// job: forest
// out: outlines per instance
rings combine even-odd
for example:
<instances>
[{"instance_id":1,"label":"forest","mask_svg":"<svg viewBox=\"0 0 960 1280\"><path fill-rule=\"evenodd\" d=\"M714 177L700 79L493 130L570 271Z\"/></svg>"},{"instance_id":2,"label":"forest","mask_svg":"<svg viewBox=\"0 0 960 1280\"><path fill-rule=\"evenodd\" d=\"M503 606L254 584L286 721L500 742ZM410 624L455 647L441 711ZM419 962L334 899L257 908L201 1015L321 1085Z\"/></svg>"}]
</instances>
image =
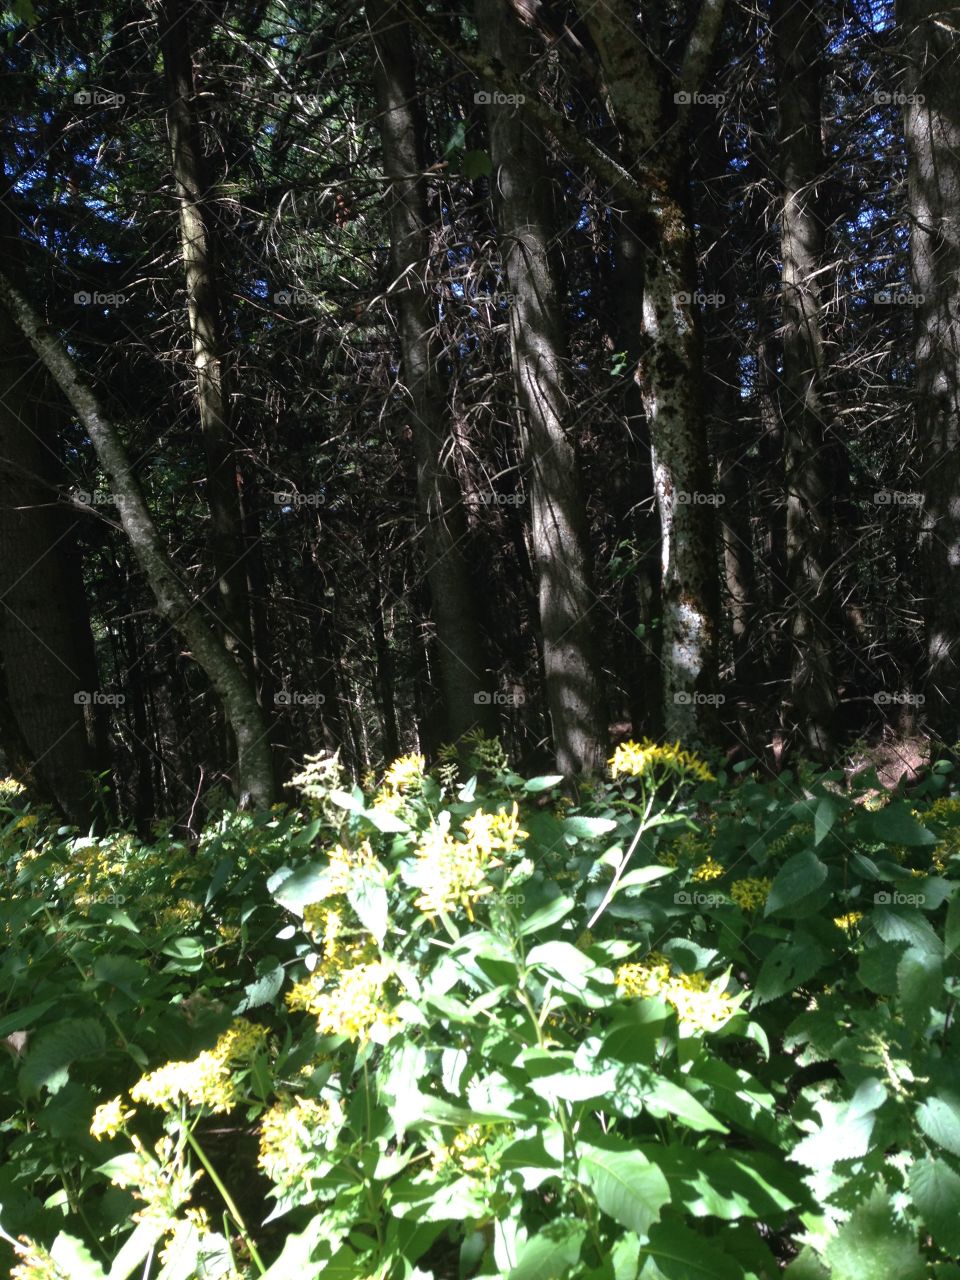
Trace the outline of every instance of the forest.
<instances>
[{"instance_id":1,"label":"forest","mask_svg":"<svg viewBox=\"0 0 960 1280\"><path fill-rule=\"evenodd\" d=\"M0 1262L16 1280L282 1280L291 1275L359 1280L960 1280L960 471L960 10L931 0L247 0L8 0L0 6L0 244L0 1042Z\"/></svg>"}]
</instances>

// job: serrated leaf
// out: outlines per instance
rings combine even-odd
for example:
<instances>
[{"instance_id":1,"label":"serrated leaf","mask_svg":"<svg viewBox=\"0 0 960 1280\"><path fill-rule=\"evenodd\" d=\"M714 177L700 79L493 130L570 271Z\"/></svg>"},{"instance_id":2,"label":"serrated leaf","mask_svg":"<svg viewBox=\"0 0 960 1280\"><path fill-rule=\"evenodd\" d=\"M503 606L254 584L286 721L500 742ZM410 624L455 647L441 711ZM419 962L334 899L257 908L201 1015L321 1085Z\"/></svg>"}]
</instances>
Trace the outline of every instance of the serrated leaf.
<instances>
[{"instance_id":1,"label":"serrated leaf","mask_svg":"<svg viewBox=\"0 0 960 1280\"><path fill-rule=\"evenodd\" d=\"M841 1225L836 1236L825 1246L824 1257L830 1267L831 1280L915 1280L922 1280L925 1268L913 1234L896 1225L896 1217L888 1196L882 1187L877 1187L867 1203L854 1210L849 1220Z\"/></svg>"},{"instance_id":2,"label":"serrated leaf","mask_svg":"<svg viewBox=\"0 0 960 1280\"><path fill-rule=\"evenodd\" d=\"M574 1218L559 1218L546 1224L540 1231L525 1241L518 1251L516 1265L508 1272L508 1280L560 1280L578 1262L582 1245L587 1231L586 1223Z\"/></svg>"},{"instance_id":3,"label":"serrated leaf","mask_svg":"<svg viewBox=\"0 0 960 1280\"><path fill-rule=\"evenodd\" d=\"M728 1253L717 1247L717 1240L710 1240L671 1218L654 1226L650 1232L649 1241L641 1248L641 1257L652 1258L664 1280L725 1280L744 1280L744 1271L739 1262Z\"/></svg>"},{"instance_id":4,"label":"serrated leaf","mask_svg":"<svg viewBox=\"0 0 960 1280\"><path fill-rule=\"evenodd\" d=\"M660 1169L636 1150L610 1150L585 1144L580 1147L579 1177L592 1190L601 1209L622 1226L643 1238L658 1219L662 1208L670 1201L671 1195L666 1179Z\"/></svg>"},{"instance_id":5,"label":"serrated leaf","mask_svg":"<svg viewBox=\"0 0 960 1280\"><path fill-rule=\"evenodd\" d=\"M764 960L757 978L752 997L752 1007L756 1007L792 991L815 975L830 958L827 951L809 941L781 943L774 947Z\"/></svg>"},{"instance_id":6,"label":"serrated leaf","mask_svg":"<svg viewBox=\"0 0 960 1280\"><path fill-rule=\"evenodd\" d=\"M790 858L781 868L775 877L766 901L765 916L794 905L808 897L822 886L828 874L826 865L819 860L812 850L804 850Z\"/></svg>"},{"instance_id":7,"label":"serrated leaf","mask_svg":"<svg viewBox=\"0 0 960 1280\"><path fill-rule=\"evenodd\" d=\"M888 844L912 847L926 847L937 843L937 837L923 826L912 814L907 806L901 801L894 800L880 810L864 813L862 819L869 835L874 839Z\"/></svg>"},{"instance_id":8,"label":"serrated leaf","mask_svg":"<svg viewBox=\"0 0 960 1280\"><path fill-rule=\"evenodd\" d=\"M66 1083L69 1077L69 1068L76 1062L85 1058L102 1056L106 1044L106 1037L101 1024L93 1018L64 1019L38 1032L31 1042L19 1075L20 1088L26 1092L37 1093L44 1086L53 1094Z\"/></svg>"},{"instance_id":9,"label":"serrated leaf","mask_svg":"<svg viewBox=\"0 0 960 1280\"><path fill-rule=\"evenodd\" d=\"M954 1095L944 1093L928 1099L917 1108L916 1118L921 1130L936 1144L955 1155L960 1156L960 1101Z\"/></svg>"},{"instance_id":10,"label":"serrated leaf","mask_svg":"<svg viewBox=\"0 0 960 1280\"><path fill-rule=\"evenodd\" d=\"M929 1232L945 1252L960 1256L960 1176L943 1159L928 1157L918 1161L911 1167L909 1175L909 1189L915 1206Z\"/></svg>"}]
</instances>

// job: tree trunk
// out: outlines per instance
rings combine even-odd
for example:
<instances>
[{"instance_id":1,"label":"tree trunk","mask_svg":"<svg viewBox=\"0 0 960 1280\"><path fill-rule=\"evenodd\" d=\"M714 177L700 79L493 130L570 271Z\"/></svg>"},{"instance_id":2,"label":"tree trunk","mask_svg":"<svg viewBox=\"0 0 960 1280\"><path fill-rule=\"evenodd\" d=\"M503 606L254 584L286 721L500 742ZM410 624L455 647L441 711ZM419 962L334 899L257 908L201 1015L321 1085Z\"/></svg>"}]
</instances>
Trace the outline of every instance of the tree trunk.
<instances>
[{"instance_id":1,"label":"tree trunk","mask_svg":"<svg viewBox=\"0 0 960 1280\"><path fill-rule=\"evenodd\" d=\"M947 743L960 739L960 296L960 116L957 111L960 88L960 49L955 32L942 23L943 7L932 0L900 0L897 16L908 54L905 79L904 130L908 156L908 192L910 227L911 290L915 297L915 410L925 481L921 558L925 601L927 675L925 713Z\"/></svg>"},{"instance_id":2,"label":"tree trunk","mask_svg":"<svg viewBox=\"0 0 960 1280\"><path fill-rule=\"evenodd\" d=\"M435 332L437 319L433 293L429 285L430 239L424 171L422 128L417 115L413 49L408 28L388 0L373 0L365 6L373 35L376 86L385 173L389 180L388 213L392 247L392 276L407 404L417 469L417 498L424 531L426 570L436 631L438 665L447 737L456 742L474 726L493 726L491 678L487 675L476 597L463 551L466 523L447 422L448 396L438 365L442 353Z\"/></svg>"},{"instance_id":3,"label":"tree trunk","mask_svg":"<svg viewBox=\"0 0 960 1280\"><path fill-rule=\"evenodd\" d=\"M772 12L772 39L776 66L782 196L781 224L783 367L780 403L784 427L787 503L786 558L787 580L792 597L791 701L808 751L817 759L828 760L833 751L837 698L831 617L835 611L828 569L833 559L829 457L832 451L824 396L828 371L821 328L818 273L823 264L824 243L823 226L817 210L817 185L824 173L820 115L822 35L815 9L791 0L775 0Z\"/></svg>"},{"instance_id":4,"label":"tree trunk","mask_svg":"<svg viewBox=\"0 0 960 1280\"><path fill-rule=\"evenodd\" d=\"M210 183L194 107L196 95L189 34L189 9L178 0L165 0L160 12L160 40L168 98L167 121L172 168L178 197L181 243L202 442L206 461L207 498L211 517L211 551L217 582L217 613L221 623L224 645L249 676L252 670L252 646L249 602L244 562L245 540L236 455L231 422L230 396L226 376L213 217L209 202Z\"/></svg>"},{"instance_id":5,"label":"tree trunk","mask_svg":"<svg viewBox=\"0 0 960 1280\"><path fill-rule=\"evenodd\" d=\"M662 653L666 734L696 746L714 737L713 693L716 682L716 626L718 595L711 479L701 401L702 358L694 235L689 206L689 152L685 137L688 106L669 107L674 79L662 58L654 57L636 29L634 7L622 0L597 5L591 0L575 1L599 57L609 104L627 152L650 183L647 209L637 211L639 236L645 247L642 352L636 371L651 439L654 482L661 527ZM698 87L708 63L722 8L718 0L705 0L687 46L678 83L689 93Z\"/></svg>"},{"instance_id":6,"label":"tree trunk","mask_svg":"<svg viewBox=\"0 0 960 1280\"><path fill-rule=\"evenodd\" d=\"M12 316L78 416L94 448L109 482L125 533L157 599L161 616L185 638L194 658L219 694L237 746L236 790L241 801L266 807L273 801L274 787L267 725L253 691L233 659L182 584L169 559L145 502L118 431L105 416L93 392L81 381L71 359L53 333L43 325L31 306L4 276L0 274L0 301Z\"/></svg>"},{"instance_id":7,"label":"tree trunk","mask_svg":"<svg viewBox=\"0 0 960 1280\"><path fill-rule=\"evenodd\" d=\"M3 746L11 764L40 800L52 800L69 821L86 828L93 817L94 775L106 766L97 665L75 533L78 518L58 498L58 440L51 438L50 385L29 346L5 313L0 313L0 614L0 660L2 683Z\"/></svg>"},{"instance_id":8,"label":"tree trunk","mask_svg":"<svg viewBox=\"0 0 960 1280\"><path fill-rule=\"evenodd\" d=\"M490 105L490 135L502 259L512 299L509 314L515 384L520 407L523 462L527 474L534 559L537 574L545 683L558 771L567 777L599 769L606 753L606 719L594 626L595 611L601 607L593 583L586 513L571 428L575 417L567 371L568 351L554 251L556 231L544 142L511 106ZM476 12L482 50L520 77L527 69L526 40L511 7L496 0L478 0Z\"/></svg>"}]
</instances>

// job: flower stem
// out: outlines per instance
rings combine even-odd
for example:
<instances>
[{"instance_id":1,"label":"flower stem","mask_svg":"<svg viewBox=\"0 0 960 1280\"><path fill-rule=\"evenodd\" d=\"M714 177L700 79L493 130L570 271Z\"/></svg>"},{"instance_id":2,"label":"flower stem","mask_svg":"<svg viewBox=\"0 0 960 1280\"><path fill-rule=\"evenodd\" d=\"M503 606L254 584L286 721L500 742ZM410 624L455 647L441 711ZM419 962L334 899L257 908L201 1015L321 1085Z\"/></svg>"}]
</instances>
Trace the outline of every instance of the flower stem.
<instances>
[{"instance_id":1,"label":"flower stem","mask_svg":"<svg viewBox=\"0 0 960 1280\"><path fill-rule=\"evenodd\" d=\"M266 1268L259 1254L240 1212L227 1189L196 1139L190 1128L186 1127L184 1131L188 1142L219 1192L242 1237L261 1276L266 1272Z\"/></svg>"}]
</instances>

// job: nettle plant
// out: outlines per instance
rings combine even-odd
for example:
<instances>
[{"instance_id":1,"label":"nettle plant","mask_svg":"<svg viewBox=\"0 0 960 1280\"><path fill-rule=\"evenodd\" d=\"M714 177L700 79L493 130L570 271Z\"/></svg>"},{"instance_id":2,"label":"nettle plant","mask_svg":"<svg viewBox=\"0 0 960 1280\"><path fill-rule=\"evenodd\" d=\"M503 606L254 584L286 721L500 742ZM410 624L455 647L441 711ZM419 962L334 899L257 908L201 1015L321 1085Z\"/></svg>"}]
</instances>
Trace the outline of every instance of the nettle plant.
<instances>
[{"instance_id":1,"label":"nettle plant","mask_svg":"<svg viewBox=\"0 0 960 1280\"><path fill-rule=\"evenodd\" d=\"M379 783L348 789L335 758L309 760L295 782L306 810L225 815L192 855L160 832L154 846L115 836L73 863L71 835L10 818L5 976L13 995L0 1031L20 1035L0 1073L6 1165L0 1177L0 1222L18 1256L15 1277L333 1277L419 1280L450 1275L555 1278L825 1277L960 1276L960 1087L954 1015L960 911L955 902L960 802L947 794L948 765L939 766L908 801L869 788L850 795L840 775L719 776L681 747L627 742L614 753L607 778L574 804L555 777L516 776L496 742L475 738L469 768L448 759L429 775L417 755L396 760ZM168 916L154 899L163 855L184 875L180 915Z\"/></svg>"}]
</instances>

